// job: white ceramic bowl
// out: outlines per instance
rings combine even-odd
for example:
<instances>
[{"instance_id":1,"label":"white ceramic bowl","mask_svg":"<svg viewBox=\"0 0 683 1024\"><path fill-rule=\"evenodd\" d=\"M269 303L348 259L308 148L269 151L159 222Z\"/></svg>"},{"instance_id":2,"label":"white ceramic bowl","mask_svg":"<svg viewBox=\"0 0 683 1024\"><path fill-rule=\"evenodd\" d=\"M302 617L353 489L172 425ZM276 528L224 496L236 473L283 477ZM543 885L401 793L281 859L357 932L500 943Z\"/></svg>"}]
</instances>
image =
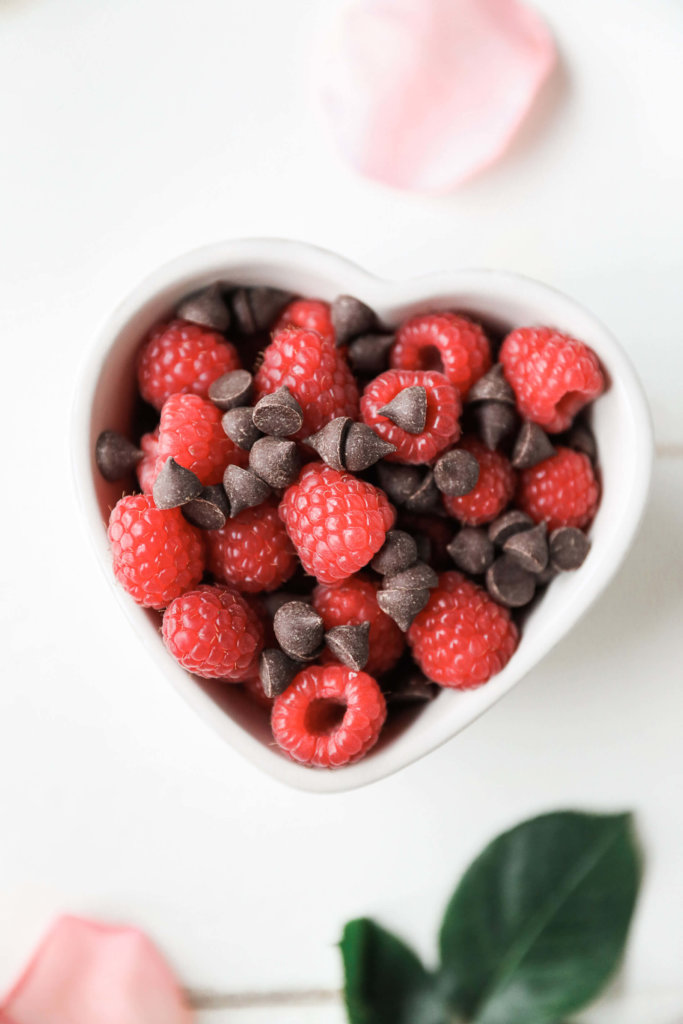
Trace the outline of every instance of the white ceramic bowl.
<instances>
[{"instance_id":1,"label":"white ceramic bowl","mask_svg":"<svg viewBox=\"0 0 683 1024\"><path fill-rule=\"evenodd\" d=\"M223 243L196 250L169 263L143 281L109 317L93 343L78 384L71 439L77 490L86 524L102 568L129 621L163 674L203 719L248 760L277 779L298 788L318 792L344 791L378 780L420 758L462 730L510 690L576 623L613 577L633 541L647 498L653 453L652 431L646 400L630 362L616 340L590 313L552 288L515 274L477 270L446 272L406 281L384 281L328 251L296 242L280 240L243 240ZM603 487L602 501L591 531L592 549L580 571L559 576L527 617L518 649L506 668L483 687L470 692L445 691L413 717L398 724L363 761L334 772L314 770L295 764L274 748L266 717L235 688L199 680L183 671L164 650L156 617L134 604L114 580L106 536L108 512L120 495L120 485L106 483L96 470L93 455L96 437L105 428L128 430L135 391L134 355L146 331L173 309L182 296L218 279L245 284L270 284L302 294L330 299L341 293L354 294L374 308L387 323L394 324L412 313L440 308L464 311L502 330L521 325L550 324L585 341L597 352L610 378L609 390L594 406L592 421L598 444Z\"/></svg>"}]
</instances>

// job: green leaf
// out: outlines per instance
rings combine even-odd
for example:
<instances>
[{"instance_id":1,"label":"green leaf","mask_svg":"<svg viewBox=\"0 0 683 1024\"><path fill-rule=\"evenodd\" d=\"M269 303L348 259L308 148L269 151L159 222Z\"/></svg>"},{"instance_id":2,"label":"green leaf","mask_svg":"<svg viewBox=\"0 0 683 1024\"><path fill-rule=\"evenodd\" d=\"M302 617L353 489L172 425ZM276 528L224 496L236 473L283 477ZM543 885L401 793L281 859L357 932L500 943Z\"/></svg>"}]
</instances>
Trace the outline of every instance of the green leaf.
<instances>
[{"instance_id":1,"label":"green leaf","mask_svg":"<svg viewBox=\"0 0 683 1024\"><path fill-rule=\"evenodd\" d=\"M396 937L369 919L361 918L350 922L346 925L340 945L345 971L345 999L349 1021L353 1024L451 1024L455 1019L449 1015L435 984L435 979L425 969L412 950Z\"/></svg>"},{"instance_id":2,"label":"green leaf","mask_svg":"<svg viewBox=\"0 0 683 1024\"><path fill-rule=\"evenodd\" d=\"M639 884L640 866L629 815L601 816L568 812L545 815L522 824L494 840L465 873L446 911L440 937L442 983L454 1006L475 1024L554 1024L590 1001L601 990L617 966L625 942Z\"/></svg>"}]
</instances>

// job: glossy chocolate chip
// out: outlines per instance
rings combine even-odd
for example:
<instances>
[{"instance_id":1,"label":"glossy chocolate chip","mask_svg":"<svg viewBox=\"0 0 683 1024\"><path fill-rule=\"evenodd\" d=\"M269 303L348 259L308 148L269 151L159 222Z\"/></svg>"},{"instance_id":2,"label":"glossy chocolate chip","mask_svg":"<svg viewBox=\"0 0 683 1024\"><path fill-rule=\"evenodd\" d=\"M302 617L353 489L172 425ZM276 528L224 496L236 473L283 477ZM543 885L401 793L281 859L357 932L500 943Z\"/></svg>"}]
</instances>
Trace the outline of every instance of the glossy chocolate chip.
<instances>
[{"instance_id":1,"label":"glossy chocolate chip","mask_svg":"<svg viewBox=\"0 0 683 1024\"><path fill-rule=\"evenodd\" d=\"M590 548L590 542L586 535L580 529L572 527L561 527L551 533L549 539L550 561L553 568L560 571L572 571L578 569L583 563Z\"/></svg>"},{"instance_id":2,"label":"glossy chocolate chip","mask_svg":"<svg viewBox=\"0 0 683 1024\"><path fill-rule=\"evenodd\" d=\"M293 297L292 293L275 288L264 286L254 286L235 289L231 297L232 310L240 331L245 334L250 334L270 328L284 308Z\"/></svg>"},{"instance_id":3,"label":"glossy chocolate chip","mask_svg":"<svg viewBox=\"0 0 683 1024\"><path fill-rule=\"evenodd\" d=\"M544 522L530 529L518 532L509 537L503 545L503 551L528 572L537 574L543 571L548 563L548 549L547 528Z\"/></svg>"},{"instance_id":4,"label":"glossy chocolate chip","mask_svg":"<svg viewBox=\"0 0 683 1024\"><path fill-rule=\"evenodd\" d=\"M223 479L223 486L229 502L230 516L235 517L245 509L257 506L267 499L271 492L271 488L265 480L250 470L242 468L236 465L229 465L225 471Z\"/></svg>"},{"instance_id":5,"label":"glossy chocolate chip","mask_svg":"<svg viewBox=\"0 0 683 1024\"><path fill-rule=\"evenodd\" d=\"M197 476L189 470L178 464L174 458L169 457L154 481L153 490L153 499L158 509L169 509L181 506L194 499L198 498L202 491L203 486Z\"/></svg>"},{"instance_id":6,"label":"glossy chocolate chip","mask_svg":"<svg viewBox=\"0 0 683 1024\"><path fill-rule=\"evenodd\" d=\"M404 502L404 507L408 510L414 512L425 512L430 511L440 504L440 495L435 483L433 471L429 470L424 476L419 486Z\"/></svg>"},{"instance_id":7,"label":"glossy chocolate chip","mask_svg":"<svg viewBox=\"0 0 683 1024\"><path fill-rule=\"evenodd\" d=\"M299 600L295 600L282 605L274 615L273 626L276 638L283 651L292 658L299 660L310 660L318 655L322 645L324 636L324 627L322 618L310 604Z\"/></svg>"},{"instance_id":8,"label":"glossy chocolate chip","mask_svg":"<svg viewBox=\"0 0 683 1024\"><path fill-rule=\"evenodd\" d=\"M385 590L380 590L377 595L377 600L381 609L392 618L403 632L407 631L416 615L423 609L429 600L430 592L427 588L420 590L407 590L403 589Z\"/></svg>"},{"instance_id":9,"label":"glossy chocolate chip","mask_svg":"<svg viewBox=\"0 0 683 1024\"><path fill-rule=\"evenodd\" d=\"M534 526L533 520L526 514L520 510L514 509L504 513L488 525L488 536L493 543L501 547L509 537L518 532L530 529Z\"/></svg>"},{"instance_id":10,"label":"glossy chocolate chip","mask_svg":"<svg viewBox=\"0 0 683 1024\"><path fill-rule=\"evenodd\" d=\"M229 309L223 296L220 284L216 282L184 300L177 308L177 316L181 319L224 333L228 330L231 321Z\"/></svg>"},{"instance_id":11,"label":"glossy chocolate chip","mask_svg":"<svg viewBox=\"0 0 683 1024\"><path fill-rule=\"evenodd\" d=\"M471 403L483 401L492 401L515 405L515 397L513 389L505 378L502 364L497 363L472 386L468 392L467 401Z\"/></svg>"},{"instance_id":12,"label":"glossy chocolate chip","mask_svg":"<svg viewBox=\"0 0 683 1024\"><path fill-rule=\"evenodd\" d=\"M345 436L353 421L348 417L335 417L318 432L309 436L304 443L315 451L327 465L339 471L344 470L344 442Z\"/></svg>"},{"instance_id":13,"label":"glossy chocolate chip","mask_svg":"<svg viewBox=\"0 0 683 1024\"><path fill-rule=\"evenodd\" d=\"M371 562L371 568L383 575L390 575L398 573L410 567L417 560L418 554L416 541L410 534L401 530L392 530L387 532L384 544Z\"/></svg>"},{"instance_id":14,"label":"glossy chocolate chip","mask_svg":"<svg viewBox=\"0 0 683 1024\"><path fill-rule=\"evenodd\" d=\"M555 450L546 433L539 425L529 421L525 421L520 430L515 443L512 455L512 465L517 469L526 469L531 468L554 454Z\"/></svg>"},{"instance_id":15,"label":"glossy chocolate chip","mask_svg":"<svg viewBox=\"0 0 683 1024\"><path fill-rule=\"evenodd\" d=\"M300 665L281 650L276 648L267 648L261 654L259 664L259 674L262 687L267 697L276 698L285 691L300 668Z\"/></svg>"},{"instance_id":16,"label":"glossy chocolate chip","mask_svg":"<svg viewBox=\"0 0 683 1024\"><path fill-rule=\"evenodd\" d=\"M396 504L402 505L416 492L420 489L425 476L424 471L416 466L388 463L378 464L378 471L381 487Z\"/></svg>"},{"instance_id":17,"label":"glossy chocolate chip","mask_svg":"<svg viewBox=\"0 0 683 1024\"><path fill-rule=\"evenodd\" d=\"M259 476L274 489L284 489L294 482L299 472L301 461L296 442L274 437L262 437L254 443L250 451L249 466L251 470Z\"/></svg>"},{"instance_id":18,"label":"glossy chocolate chip","mask_svg":"<svg viewBox=\"0 0 683 1024\"><path fill-rule=\"evenodd\" d=\"M477 433L488 449L494 451L504 439L514 432L518 423L518 416L515 409L512 405L497 401L483 401L476 405L473 412Z\"/></svg>"},{"instance_id":19,"label":"glossy chocolate chip","mask_svg":"<svg viewBox=\"0 0 683 1024\"><path fill-rule=\"evenodd\" d=\"M143 452L119 433L111 430L104 430L97 438L95 449L95 458L98 469L104 478L111 482L120 480L129 474L143 457Z\"/></svg>"},{"instance_id":20,"label":"glossy chocolate chip","mask_svg":"<svg viewBox=\"0 0 683 1024\"><path fill-rule=\"evenodd\" d=\"M482 575L494 561L494 547L485 529L472 527L463 527L447 547L448 552L457 568L472 575Z\"/></svg>"},{"instance_id":21,"label":"glossy chocolate chip","mask_svg":"<svg viewBox=\"0 0 683 1024\"><path fill-rule=\"evenodd\" d=\"M389 419L402 430L415 435L420 434L425 430L427 414L427 396L426 389L421 385L412 385L401 390L390 402L379 409L377 413Z\"/></svg>"},{"instance_id":22,"label":"glossy chocolate chip","mask_svg":"<svg viewBox=\"0 0 683 1024\"><path fill-rule=\"evenodd\" d=\"M253 409L249 406L242 406L226 412L222 418L222 427L226 435L239 447L244 450L251 450L254 444L262 435L253 422Z\"/></svg>"},{"instance_id":23,"label":"glossy chocolate chip","mask_svg":"<svg viewBox=\"0 0 683 1024\"><path fill-rule=\"evenodd\" d=\"M225 373L209 385L208 394L209 399L219 408L225 411L247 405L251 400L253 381L252 375L247 370L239 369Z\"/></svg>"},{"instance_id":24,"label":"glossy chocolate chip","mask_svg":"<svg viewBox=\"0 0 683 1024\"><path fill-rule=\"evenodd\" d=\"M440 688L423 674L416 669L392 683L391 688L383 693L388 704L400 706L410 706L424 704L430 702L438 695Z\"/></svg>"},{"instance_id":25,"label":"glossy chocolate chip","mask_svg":"<svg viewBox=\"0 0 683 1024\"><path fill-rule=\"evenodd\" d=\"M282 386L272 394L264 395L253 408L253 422L256 428L264 434L279 437L290 436L300 430L303 424L303 413L300 405L287 386Z\"/></svg>"},{"instance_id":26,"label":"glossy chocolate chip","mask_svg":"<svg viewBox=\"0 0 683 1024\"><path fill-rule=\"evenodd\" d=\"M209 485L204 487L198 498L192 500L182 507L182 514L191 524L205 530L216 530L224 527L230 515L230 506L222 485Z\"/></svg>"},{"instance_id":27,"label":"glossy chocolate chip","mask_svg":"<svg viewBox=\"0 0 683 1024\"><path fill-rule=\"evenodd\" d=\"M348 295L340 295L332 302L330 312L331 320L335 333L335 337L337 348L347 344L353 339L371 331L377 326L377 317L373 310L355 297Z\"/></svg>"},{"instance_id":28,"label":"glossy chocolate chip","mask_svg":"<svg viewBox=\"0 0 683 1024\"><path fill-rule=\"evenodd\" d=\"M438 577L435 571L424 562L416 561L413 565L397 573L385 576L381 589L392 590L403 589L401 590L429 589L435 587L438 582Z\"/></svg>"},{"instance_id":29,"label":"glossy chocolate chip","mask_svg":"<svg viewBox=\"0 0 683 1024\"><path fill-rule=\"evenodd\" d=\"M365 666L369 658L369 636L370 622L365 622L355 625L344 625L331 628L325 635L325 642L328 648L335 658L344 665L356 671L361 671Z\"/></svg>"},{"instance_id":30,"label":"glossy chocolate chip","mask_svg":"<svg viewBox=\"0 0 683 1024\"><path fill-rule=\"evenodd\" d=\"M468 494L476 487L479 477L479 464L475 456L464 449L453 449L440 457L434 467L434 478L437 488L444 494L451 496L462 496Z\"/></svg>"},{"instance_id":31,"label":"glossy chocolate chip","mask_svg":"<svg viewBox=\"0 0 683 1024\"><path fill-rule=\"evenodd\" d=\"M350 472L355 473L361 472L375 464L387 455L396 451L396 446L378 436L373 429L363 423L351 422L343 442L343 460L345 468Z\"/></svg>"},{"instance_id":32,"label":"glossy chocolate chip","mask_svg":"<svg viewBox=\"0 0 683 1024\"><path fill-rule=\"evenodd\" d=\"M499 603L509 607L521 607L529 603L534 596L536 584L535 576L525 570L513 559L506 555L501 555L486 572L486 586L491 596Z\"/></svg>"},{"instance_id":33,"label":"glossy chocolate chip","mask_svg":"<svg viewBox=\"0 0 683 1024\"><path fill-rule=\"evenodd\" d=\"M367 377L375 377L387 369L390 350L395 340L395 334L388 334L370 333L354 339L349 346L348 351L349 363L357 375Z\"/></svg>"}]
</instances>

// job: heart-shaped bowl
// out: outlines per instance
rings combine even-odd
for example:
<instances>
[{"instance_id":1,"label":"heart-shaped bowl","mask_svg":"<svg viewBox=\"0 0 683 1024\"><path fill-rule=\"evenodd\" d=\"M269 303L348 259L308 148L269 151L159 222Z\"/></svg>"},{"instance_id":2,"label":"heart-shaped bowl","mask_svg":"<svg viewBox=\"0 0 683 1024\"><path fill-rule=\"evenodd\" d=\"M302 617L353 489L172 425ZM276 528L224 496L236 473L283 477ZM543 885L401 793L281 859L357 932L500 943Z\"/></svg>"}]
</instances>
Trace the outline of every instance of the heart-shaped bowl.
<instances>
[{"instance_id":1,"label":"heart-shaped bowl","mask_svg":"<svg viewBox=\"0 0 683 1024\"><path fill-rule=\"evenodd\" d=\"M385 281L330 252L294 241L261 239L225 242L197 250L172 261L144 280L104 323L81 370L75 401L71 440L76 486L83 514L100 563L124 611L160 671L209 725L252 763L280 781L304 790L326 792L349 790L380 779L417 760L457 734L502 697L577 623L614 575L632 543L646 503L653 457L652 429L648 408L637 376L620 345L597 319L568 297L545 285L512 273L478 270L444 272L406 281ZM114 579L106 534L109 511L121 495L121 486L104 481L94 463L95 440L103 428L129 432L136 390L135 359L141 340L153 325L168 315L185 295L217 280L276 286L302 295L331 299L342 293L357 295L391 325L417 312L446 308L468 313L499 334L519 325L551 325L584 341L596 351L608 375L609 389L593 406L592 425L597 439L603 491L601 505L591 529L592 549L580 570L557 577L525 618L519 647L507 666L486 685L468 692L443 690L433 702L388 726L374 750L364 760L336 771L314 770L292 762L274 746L266 715L238 687L201 680L186 673L163 648L158 615L138 607Z\"/></svg>"}]
</instances>

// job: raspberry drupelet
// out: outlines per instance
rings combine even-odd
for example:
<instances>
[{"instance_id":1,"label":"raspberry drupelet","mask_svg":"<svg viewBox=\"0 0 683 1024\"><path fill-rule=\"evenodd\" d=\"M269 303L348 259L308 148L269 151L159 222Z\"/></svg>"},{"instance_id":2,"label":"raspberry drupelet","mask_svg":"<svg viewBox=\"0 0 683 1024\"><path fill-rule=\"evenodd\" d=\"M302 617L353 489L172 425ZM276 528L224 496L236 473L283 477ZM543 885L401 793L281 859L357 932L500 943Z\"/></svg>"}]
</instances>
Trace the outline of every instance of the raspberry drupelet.
<instances>
[{"instance_id":1,"label":"raspberry drupelet","mask_svg":"<svg viewBox=\"0 0 683 1024\"><path fill-rule=\"evenodd\" d=\"M280 315L275 330L277 331L290 326L316 331L324 340L335 343L335 332L332 324L330 307L329 303L314 299L296 299L289 304Z\"/></svg>"},{"instance_id":2,"label":"raspberry drupelet","mask_svg":"<svg viewBox=\"0 0 683 1024\"><path fill-rule=\"evenodd\" d=\"M170 396L177 393L190 393L206 398L210 384L225 373L240 368L241 364L236 348L220 334L206 328L178 319L155 327L141 349L138 357L137 372L140 395L159 411Z\"/></svg>"},{"instance_id":3,"label":"raspberry drupelet","mask_svg":"<svg viewBox=\"0 0 683 1024\"><path fill-rule=\"evenodd\" d=\"M217 580L232 585L242 592L253 593L273 590L285 583L294 573L298 564L296 553L278 513L277 506L271 501L255 507L246 509L228 521L222 529L206 531L207 567Z\"/></svg>"},{"instance_id":4,"label":"raspberry drupelet","mask_svg":"<svg viewBox=\"0 0 683 1024\"><path fill-rule=\"evenodd\" d=\"M492 362L490 344L481 326L462 316L448 312L417 315L411 318L399 327L390 357L391 368L410 370L439 370L457 388L464 401L470 388L490 367Z\"/></svg>"}]
</instances>

